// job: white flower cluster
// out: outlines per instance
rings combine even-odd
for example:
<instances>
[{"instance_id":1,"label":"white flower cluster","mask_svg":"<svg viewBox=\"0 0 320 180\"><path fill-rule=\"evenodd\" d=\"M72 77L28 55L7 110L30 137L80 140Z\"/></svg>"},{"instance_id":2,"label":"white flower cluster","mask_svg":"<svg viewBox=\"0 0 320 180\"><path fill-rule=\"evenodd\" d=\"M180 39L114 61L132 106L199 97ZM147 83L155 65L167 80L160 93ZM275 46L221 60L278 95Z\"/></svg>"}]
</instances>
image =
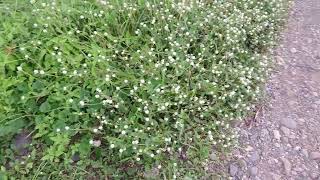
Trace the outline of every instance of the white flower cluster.
<instances>
[{"instance_id":1,"label":"white flower cluster","mask_svg":"<svg viewBox=\"0 0 320 180\"><path fill-rule=\"evenodd\" d=\"M229 148L237 136L230 128L230 121L241 119L252 109L262 90L258 85L264 82L269 63L268 57L264 56L264 49L274 43L277 26L282 19L278 17L285 11L284 0L267 0L255 1L251 0L223 1L159 1L159 3L121 2L115 4L108 1L98 0L104 7L77 13L74 19L64 18L67 41L52 36L52 40L35 39L22 47L19 52L25 55L25 61L33 64L28 70L24 62L17 67L17 74L48 81L53 79L57 83L47 84L50 96L79 117L68 125L88 132L93 138L87 142L95 147L107 147L111 151L117 153L122 158L129 158L138 162L150 158L157 160L176 153L182 153L186 142L192 146L196 141L206 145L213 144L220 148ZM42 8L34 9L33 13L40 16L36 22L32 23L32 28L48 36L57 30L54 23L55 16L41 16L41 12L50 9L56 13L68 14L74 11L59 8L55 2L41 4ZM30 55L33 48L42 46L47 46L39 61L39 55ZM64 130L71 130L67 125ZM58 127L55 132L62 132Z\"/></svg>"}]
</instances>

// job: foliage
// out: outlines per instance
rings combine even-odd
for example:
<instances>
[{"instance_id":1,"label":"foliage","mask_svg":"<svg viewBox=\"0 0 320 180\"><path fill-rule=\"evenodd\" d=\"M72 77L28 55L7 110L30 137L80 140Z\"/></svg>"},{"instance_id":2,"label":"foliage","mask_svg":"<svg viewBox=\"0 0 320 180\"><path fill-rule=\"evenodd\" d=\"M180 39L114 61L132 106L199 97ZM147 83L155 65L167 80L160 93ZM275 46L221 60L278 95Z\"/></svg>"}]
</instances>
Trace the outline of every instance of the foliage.
<instances>
[{"instance_id":1,"label":"foliage","mask_svg":"<svg viewBox=\"0 0 320 180\"><path fill-rule=\"evenodd\" d=\"M20 179L61 177L66 178L94 177L123 178L128 177L145 178L158 177L171 179L176 178L195 178L209 173L207 165L210 160L208 156L212 149L218 153L229 150L237 136L232 130L230 122L244 118L252 110L261 92L260 84L264 82L270 60L264 55L266 49L274 44L278 28L282 21L288 3L284 0L249 0L225 1L221 0L207 1L140 0L136 1L115 0L103 1L58 0L54 1L37 0L25 1L0 2L0 57L1 61L0 66L0 147L1 177L16 177ZM22 130L29 132L32 138L32 144L28 145L29 155L19 156L12 145L12 138Z\"/></svg>"}]
</instances>

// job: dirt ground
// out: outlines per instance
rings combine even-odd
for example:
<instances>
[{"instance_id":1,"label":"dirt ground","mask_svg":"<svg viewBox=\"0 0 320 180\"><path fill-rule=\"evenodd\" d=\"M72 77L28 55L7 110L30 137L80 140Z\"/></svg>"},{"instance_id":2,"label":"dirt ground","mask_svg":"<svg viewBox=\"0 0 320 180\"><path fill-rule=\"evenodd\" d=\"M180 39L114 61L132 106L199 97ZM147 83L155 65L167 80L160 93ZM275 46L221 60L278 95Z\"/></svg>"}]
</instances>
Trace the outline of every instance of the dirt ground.
<instances>
[{"instance_id":1,"label":"dirt ground","mask_svg":"<svg viewBox=\"0 0 320 180\"><path fill-rule=\"evenodd\" d=\"M282 39L279 46L274 52L277 65L275 72L273 72L267 85L267 93L270 98L267 103L266 107L262 108L253 127L249 128L243 125L238 128L240 136L240 147L233 154L233 160L229 163L228 168L229 173L232 179L291 180L320 180L320 69L320 0L296 0L290 14L289 21L282 35Z\"/></svg>"}]
</instances>

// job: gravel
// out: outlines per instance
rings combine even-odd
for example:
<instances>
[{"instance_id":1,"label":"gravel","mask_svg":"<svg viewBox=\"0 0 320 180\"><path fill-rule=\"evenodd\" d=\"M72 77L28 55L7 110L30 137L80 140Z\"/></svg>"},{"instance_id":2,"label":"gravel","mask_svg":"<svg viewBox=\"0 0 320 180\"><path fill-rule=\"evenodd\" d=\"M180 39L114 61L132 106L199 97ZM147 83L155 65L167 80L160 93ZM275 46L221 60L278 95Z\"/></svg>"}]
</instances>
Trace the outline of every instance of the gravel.
<instances>
[{"instance_id":1,"label":"gravel","mask_svg":"<svg viewBox=\"0 0 320 180\"><path fill-rule=\"evenodd\" d=\"M237 162L241 159L245 165L230 165L229 172L235 180L246 179L257 179L262 180L266 179L283 180L299 179L312 180L320 180L320 101L319 97L320 91L320 6L320 0L296 0L292 8L287 26L283 31L280 45L271 53L275 55L277 67L271 75L266 87L266 91L270 97L266 106L262 107L257 116L254 123L248 125L240 122L236 127L239 129L239 148L236 150L237 154L232 156L230 161Z\"/></svg>"}]
</instances>

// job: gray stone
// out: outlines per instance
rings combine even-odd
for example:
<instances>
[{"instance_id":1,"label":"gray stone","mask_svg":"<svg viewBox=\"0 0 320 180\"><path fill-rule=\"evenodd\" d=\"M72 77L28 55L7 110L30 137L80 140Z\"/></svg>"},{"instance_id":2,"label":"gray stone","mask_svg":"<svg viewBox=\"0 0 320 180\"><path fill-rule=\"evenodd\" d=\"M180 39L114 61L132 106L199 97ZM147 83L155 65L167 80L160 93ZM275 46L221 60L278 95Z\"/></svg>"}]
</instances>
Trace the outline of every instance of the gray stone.
<instances>
[{"instance_id":1,"label":"gray stone","mask_svg":"<svg viewBox=\"0 0 320 180\"><path fill-rule=\"evenodd\" d=\"M262 129L261 133L262 137L270 136L269 135L269 131L266 129Z\"/></svg>"},{"instance_id":2,"label":"gray stone","mask_svg":"<svg viewBox=\"0 0 320 180\"><path fill-rule=\"evenodd\" d=\"M290 129L287 128L283 126L281 126L280 129L284 135L288 136L290 133Z\"/></svg>"},{"instance_id":3,"label":"gray stone","mask_svg":"<svg viewBox=\"0 0 320 180\"><path fill-rule=\"evenodd\" d=\"M239 168L238 167L235 163L231 163L233 164L230 164L229 168L229 172L231 176L235 176L237 173Z\"/></svg>"},{"instance_id":4,"label":"gray stone","mask_svg":"<svg viewBox=\"0 0 320 180\"><path fill-rule=\"evenodd\" d=\"M13 140L13 142L14 148L19 156L24 156L28 154L29 152L28 145L31 144L32 140L30 134L29 136L29 132L25 131L20 132L22 133L17 134Z\"/></svg>"},{"instance_id":5,"label":"gray stone","mask_svg":"<svg viewBox=\"0 0 320 180\"><path fill-rule=\"evenodd\" d=\"M283 164L286 174L289 175L291 171L292 166L289 160L283 157L281 158L280 158Z\"/></svg>"},{"instance_id":6,"label":"gray stone","mask_svg":"<svg viewBox=\"0 0 320 180\"><path fill-rule=\"evenodd\" d=\"M305 121L303 118L299 118L298 121L300 121L302 123L306 122Z\"/></svg>"},{"instance_id":7,"label":"gray stone","mask_svg":"<svg viewBox=\"0 0 320 180\"><path fill-rule=\"evenodd\" d=\"M281 139L284 143L288 143L289 141L287 137L281 137Z\"/></svg>"},{"instance_id":8,"label":"gray stone","mask_svg":"<svg viewBox=\"0 0 320 180\"><path fill-rule=\"evenodd\" d=\"M279 131L277 130L273 130L273 134L275 139L280 140L281 136Z\"/></svg>"},{"instance_id":9,"label":"gray stone","mask_svg":"<svg viewBox=\"0 0 320 180\"><path fill-rule=\"evenodd\" d=\"M218 159L216 154L213 152L210 154L210 159L213 160L217 160Z\"/></svg>"},{"instance_id":10,"label":"gray stone","mask_svg":"<svg viewBox=\"0 0 320 180\"><path fill-rule=\"evenodd\" d=\"M302 149L301 151L304 156L308 158L309 154L308 156L308 152L307 149Z\"/></svg>"},{"instance_id":11,"label":"gray stone","mask_svg":"<svg viewBox=\"0 0 320 180\"><path fill-rule=\"evenodd\" d=\"M250 157L250 161L255 162L259 160L260 159L259 154L257 151L253 151Z\"/></svg>"},{"instance_id":12,"label":"gray stone","mask_svg":"<svg viewBox=\"0 0 320 180\"><path fill-rule=\"evenodd\" d=\"M315 172L314 172L310 174L311 178L316 179L316 178L320 178L319 174Z\"/></svg>"},{"instance_id":13,"label":"gray stone","mask_svg":"<svg viewBox=\"0 0 320 180\"><path fill-rule=\"evenodd\" d=\"M320 160L320 152L311 152L310 154L310 158L314 160Z\"/></svg>"},{"instance_id":14,"label":"gray stone","mask_svg":"<svg viewBox=\"0 0 320 180\"><path fill-rule=\"evenodd\" d=\"M277 174L272 174L272 176L273 180L281 180L281 176Z\"/></svg>"},{"instance_id":15,"label":"gray stone","mask_svg":"<svg viewBox=\"0 0 320 180\"><path fill-rule=\"evenodd\" d=\"M291 48L290 51L292 53L296 53L298 51L294 48Z\"/></svg>"},{"instance_id":16,"label":"gray stone","mask_svg":"<svg viewBox=\"0 0 320 180\"><path fill-rule=\"evenodd\" d=\"M280 123L288 128L293 129L295 129L297 126L297 124L295 120L287 118L283 118L285 119L281 119Z\"/></svg>"},{"instance_id":17,"label":"gray stone","mask_svg":"<svg viewBox=\"0 0 320 180\"><path fill-rule=\"evenodd\" d=\"M252 176L256 176L258 173L258 168L256 167L251 167L249 170L250 175Z\"/></svg>"},{"instance_id":18,"label":"gray stone","mask_svg":"<svg viewBox=\"0 0 320 180\"><path fill-rule=\"evenodd\" d=\"M76 154L73 154L71 158L73 162L78 162L80 159L80 154L78 153L74 153Z\"/></svg>"}]
</instances>

